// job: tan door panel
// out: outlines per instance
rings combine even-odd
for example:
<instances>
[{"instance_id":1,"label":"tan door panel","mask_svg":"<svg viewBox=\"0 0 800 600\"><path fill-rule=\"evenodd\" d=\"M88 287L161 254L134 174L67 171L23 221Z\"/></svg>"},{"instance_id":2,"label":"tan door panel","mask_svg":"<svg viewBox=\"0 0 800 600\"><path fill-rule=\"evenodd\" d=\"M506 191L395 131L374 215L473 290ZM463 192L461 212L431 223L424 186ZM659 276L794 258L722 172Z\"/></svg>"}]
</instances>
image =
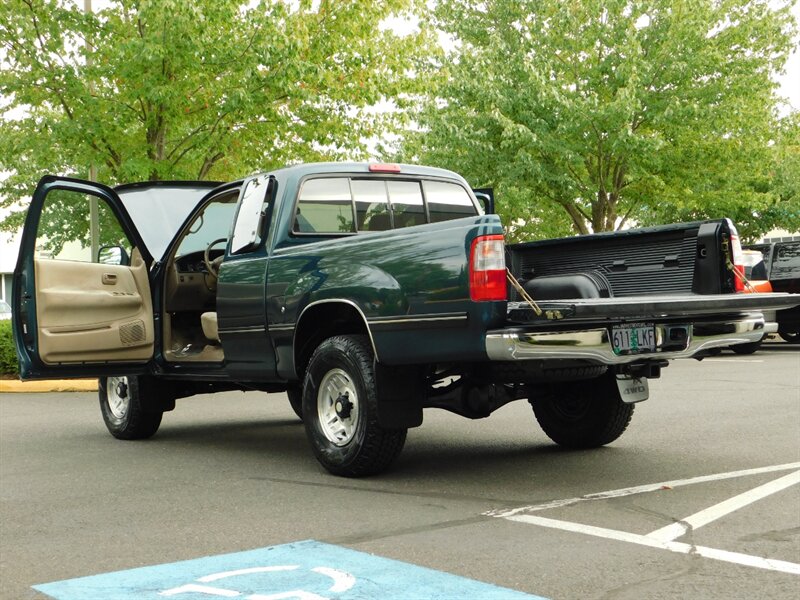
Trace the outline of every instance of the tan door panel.
<instances>
[{"instance_id":1,"label":"tan door panel","mask_svg":"<svg viewBox=\"0 0 800 600\"><path fill-rule=\"evenodd\" d=\"M152 357L154 344L153 312L146 267L138 251L133 251L131 266L124 266L46 259L35 259L36 297L39 355L46 364L70 362L145 361Z\"/></svg>"}]
</instances>

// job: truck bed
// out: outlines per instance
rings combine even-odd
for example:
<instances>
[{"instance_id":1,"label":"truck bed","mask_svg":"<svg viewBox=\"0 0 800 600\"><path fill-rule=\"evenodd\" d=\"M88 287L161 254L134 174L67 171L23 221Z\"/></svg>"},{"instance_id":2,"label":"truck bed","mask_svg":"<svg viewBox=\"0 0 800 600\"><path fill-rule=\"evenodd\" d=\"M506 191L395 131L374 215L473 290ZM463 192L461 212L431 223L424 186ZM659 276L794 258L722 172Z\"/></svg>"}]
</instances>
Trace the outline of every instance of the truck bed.
<instances>
[{"instance_id":1,"label":"truck bed","mask_svg":"<svg viewBox=\"0 0 800 600\"><path fill-rule=\"evenodd\" d=\"M511 272L523 282L570 273L587 273L599 277L607 288L607 295L614 297L646 296L655 293L661 295L712 294L732 291L732 281L725 268L725 258L718 250L725 242L722 238L730 235L727 220L722 220L679 224L508 245Z\"/></svg>"}]
</instances>

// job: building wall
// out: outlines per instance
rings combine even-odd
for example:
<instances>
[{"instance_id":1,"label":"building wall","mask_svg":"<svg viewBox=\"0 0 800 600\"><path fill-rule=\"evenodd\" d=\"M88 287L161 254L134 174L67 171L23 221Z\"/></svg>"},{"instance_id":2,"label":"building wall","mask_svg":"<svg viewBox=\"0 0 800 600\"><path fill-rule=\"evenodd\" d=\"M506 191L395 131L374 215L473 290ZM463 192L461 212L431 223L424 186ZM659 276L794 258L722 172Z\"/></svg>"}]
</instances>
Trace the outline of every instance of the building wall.
<instances>
[{"instance_id":1,"label":"building wall","mask_svg":"<svg viewBox=\"0 0 800 600\"><path fill-rule=\"evenodd\" d=\"M773 230L763 237L760 243L768 243L792 241L800 241L800 232L791 233L785 230Z\"/></svg>"},{"instance_id":2,"label":"building wall","mask_svg":"<svg viewBox=\"0 0 800 600\"><path fill-rule=\"evenodd\" d=\"M0 232L0 299L4 300L8 303L11 296L11 288L12 274L16 265L21 235L21 232L12 233L6 232ZM1 212L0 213L0 220L6 215Z\"/></svg>"}]
</instances>

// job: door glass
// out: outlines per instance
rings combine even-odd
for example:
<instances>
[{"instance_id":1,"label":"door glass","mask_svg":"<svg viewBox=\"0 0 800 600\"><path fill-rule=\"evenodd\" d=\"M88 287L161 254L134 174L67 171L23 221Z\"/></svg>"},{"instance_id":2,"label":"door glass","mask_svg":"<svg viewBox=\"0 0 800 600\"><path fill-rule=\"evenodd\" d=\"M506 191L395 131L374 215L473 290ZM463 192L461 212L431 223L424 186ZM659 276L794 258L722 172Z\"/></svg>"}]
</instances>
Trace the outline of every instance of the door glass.
<instances>
[{"instance_id":1,"label":"door glass","mask_svg":"<svg viewBox=\"0 0 800 600\"><path fill-rule=\"evenodd\" d=\"M120 264L127 264L126 258L130 256L132 245L123 231L117 219L103 198L71 190L53 189L48 194L43 205L36 238L35 257L59 260L86 262L98 262L98 255L106 262L110 255L119 256ZM91 223L94 218L97 226L94 240L93 240Z\"/></svg>"},{"instance_id":2,"label":"door glass","mask_svg":"<svg viewBox=\"0 0 800 600\"><path fill-rule=\"evenodd\" d=\"M231 254L253 249L261 243L263 226L263 220L267 212L268 206L267 190L270 179L264 176L249 180L243 193L236 219L231 248Z\"/></svg>"}]
</instances>

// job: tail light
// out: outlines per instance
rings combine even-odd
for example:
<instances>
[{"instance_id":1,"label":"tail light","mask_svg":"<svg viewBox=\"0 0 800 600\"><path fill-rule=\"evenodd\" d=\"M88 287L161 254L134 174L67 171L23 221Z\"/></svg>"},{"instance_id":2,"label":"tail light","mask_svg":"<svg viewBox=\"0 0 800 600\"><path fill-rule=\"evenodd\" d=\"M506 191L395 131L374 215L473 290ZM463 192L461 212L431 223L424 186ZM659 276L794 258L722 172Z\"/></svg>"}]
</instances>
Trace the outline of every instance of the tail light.
<instances>
[{"instance_id":1,"label":"tail light","mask_svg":"<svg viewBox=\"0 0 800 600\"><path fill-rule=\"evenodd\" d=\"M502 235L480 236L473 240L471 247L469 267L470 296L473 301L507 301L506 273L504 243L504 239Z\"/></svg>"},{"instance_id":2,"label":"tail light","mask_svg":"<svg viewBox=\"0 0 800 600\"><path fill-rule=\"evenodd\" d=\"M731 258L733 266L734 276L734 288L735 292L743 292L745 289L745 271L744 256L737 229L729 219L728 223L730 230L730 236Z\"/></svg>"}]
</instances>

